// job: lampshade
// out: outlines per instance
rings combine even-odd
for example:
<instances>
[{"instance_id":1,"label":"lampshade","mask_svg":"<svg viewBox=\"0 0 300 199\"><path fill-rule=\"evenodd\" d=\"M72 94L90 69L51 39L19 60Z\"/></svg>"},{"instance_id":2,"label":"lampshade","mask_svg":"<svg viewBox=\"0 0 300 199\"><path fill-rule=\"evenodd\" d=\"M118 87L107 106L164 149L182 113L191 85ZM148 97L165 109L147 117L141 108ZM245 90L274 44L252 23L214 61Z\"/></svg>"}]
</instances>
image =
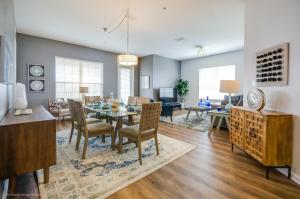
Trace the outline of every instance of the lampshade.
<instances>
[{"instance_id":1,"label":"lampshade","mask_svg":"<svg viewBox=\"0 0 300 199\"><path fill-rule=\"evenodd\" d=\"M138 63L138 57L136 55L128 54L123 54L118 56L118 61L119 65L132 66L137 65Z\"/></svg>"},{"instance_id":2,"label":"lampshade","mask_svg":"<svg viewBox=\"0 0 300 199\"><path fill-rule=\"evenodd\" d=\"M80 88L80 92L81 94L85 94L88 93L88 87L82 86Z\"/></svg>"},{"instance_id":3,"label":"lampshade","mask_svg":"<svg viewBox=\"0 0 300 199\"><path fill-rule=\"evenodd\" d=\"M225 93L236 93L240 91L240 81L236 80L220 80L220 92Z\"/></svg>"}]
</instances>

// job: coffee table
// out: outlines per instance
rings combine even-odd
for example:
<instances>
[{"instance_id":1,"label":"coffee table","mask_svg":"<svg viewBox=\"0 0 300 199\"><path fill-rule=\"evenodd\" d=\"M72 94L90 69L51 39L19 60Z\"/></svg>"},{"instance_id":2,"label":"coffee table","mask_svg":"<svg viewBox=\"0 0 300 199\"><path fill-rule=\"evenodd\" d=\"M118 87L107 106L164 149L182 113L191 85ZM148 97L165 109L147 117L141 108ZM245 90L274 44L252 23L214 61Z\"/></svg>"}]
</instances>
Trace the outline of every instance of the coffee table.
<instances>
[{"instance_id":1,"label":"coffee table","mask_svg":"<svg viewBox=\"0 0 300 199\"><path fill-rule=\"evenodd\" d=\"M221 124L223 120L223 118L226 122L227 127L229 128L230 124L229 126L229 121L230 113L226 111L225 111L211 110L213 111L208 111L208 115L212 117L211 125L209 130L208 135L210 136L213 129L214 124L217 117L219 118L219 121L217 127L217 131L219 131Z\"/></svg>"},{"instance_id":2,"label":"coffee table","mask_svg":"<svg viewBox=\"0 0 300 199\"><path fill-rule=\"evenodd\" d=\"M201 112L201 116L204 114L202 113L206 111L207 113L210 109L211 111L211 106L201 106L199 107L188 107L184 109L188 110L187 116L186 116L185 120L188 120L190 114L193 110L195 112L198 119L201 120L201 118L199 114L199 112Z\"/></svg>"}]
</instances>

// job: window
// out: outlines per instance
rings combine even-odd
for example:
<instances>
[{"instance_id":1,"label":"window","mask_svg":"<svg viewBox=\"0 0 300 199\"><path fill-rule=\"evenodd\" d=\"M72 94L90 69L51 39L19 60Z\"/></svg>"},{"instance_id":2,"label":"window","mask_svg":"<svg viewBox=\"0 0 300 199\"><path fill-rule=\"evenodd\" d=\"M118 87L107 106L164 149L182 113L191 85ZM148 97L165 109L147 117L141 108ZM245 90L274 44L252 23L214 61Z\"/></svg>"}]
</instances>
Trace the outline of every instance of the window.
<instances>
[{"instance_id":1,"label":"window","mask_svg":"<svg viewBox=\"0 0 300 199\"><path fill-rule=\"evenodd\" d=\"M220 85L220 80L235 80L235 65L229 65L227 66L200 68L199 71L199 98L202 99L206 98L207 96L211 99L215 99L219 100L223 99L225 94L224 93L220 93L219 89Z\"/></svg>"},{"instance_id":2,"label":"window","mask_svg":"<svg viewBox=\"0 0 300 199\"><path fill-rule=\"evenodd\" d=\"M129 67L121 66L119 72L119 97L126 103L127 103L128 97L133 95L133 81L134 69Z\"/></svg>"},{"instance_id":3,"label":"window","mask_svg":"<svg viewBox=\"0 0 300 199\"><path fill-rule=\"evenodd\" d=\"M72 59L66 58L56 57L56 98L63 98L67 99L68 98L79 99L80 97L79 89L80 85L88 86L90 92L86 95L97 96L103 96L103 64L101 63L86 61Z\"/></svg>"}]
</instances>

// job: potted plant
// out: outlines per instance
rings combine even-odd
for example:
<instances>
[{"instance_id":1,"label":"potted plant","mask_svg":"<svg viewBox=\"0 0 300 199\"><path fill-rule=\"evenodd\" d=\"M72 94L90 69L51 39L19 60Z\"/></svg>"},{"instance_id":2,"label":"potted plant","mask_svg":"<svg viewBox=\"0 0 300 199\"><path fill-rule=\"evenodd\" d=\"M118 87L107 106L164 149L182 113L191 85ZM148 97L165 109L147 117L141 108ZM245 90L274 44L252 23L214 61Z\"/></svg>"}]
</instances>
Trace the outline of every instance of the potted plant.
<instances>
[{"instance_id":1,"label":"potted plant","mask_svg":"<svg viewBox=\"0 0 300 199\"><path fill-rule=\"evenodd\" d=\"M189 89L189 81L187 80L179 79L176 83L175 90L176 88L177 93L180 97L180 100L182 104L182 106L184 106L185 98L183 97L187 96Z\"/></svg>"}]
</instances>

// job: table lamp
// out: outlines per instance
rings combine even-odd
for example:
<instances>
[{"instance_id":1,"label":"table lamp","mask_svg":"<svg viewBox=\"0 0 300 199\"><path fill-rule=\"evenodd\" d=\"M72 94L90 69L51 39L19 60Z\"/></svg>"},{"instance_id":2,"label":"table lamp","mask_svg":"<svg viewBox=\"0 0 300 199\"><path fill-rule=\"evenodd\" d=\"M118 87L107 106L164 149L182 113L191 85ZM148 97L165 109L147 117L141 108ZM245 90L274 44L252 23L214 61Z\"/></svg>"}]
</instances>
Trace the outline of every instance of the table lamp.
<instances>
[{"instance_id":1,"label":"table lamp","mask_svg":"<svg viewBox=\"0 0 300 199\"><path fill-rule=\"evenodd\" d=\"M236 93L240 91L240 81L236 80L220 80L220 92L224 93L228 93L229 95L229 101L227 105L225 106L225 110L228 110L229 111L232 106L231 99L231 95L232 93Z\"/></svg>"},{"instance_id":2,"label":"table lamp","mask_svg":"<svg viewBox=\"0 0 300 199\"><path fill-rule=\"evenodd\" d=\"M88 92L88 87L84 86L80 86L80 94L82 94L82 103L85 104L85 94L89 93Z\"/></svg>"}]
</instances>

